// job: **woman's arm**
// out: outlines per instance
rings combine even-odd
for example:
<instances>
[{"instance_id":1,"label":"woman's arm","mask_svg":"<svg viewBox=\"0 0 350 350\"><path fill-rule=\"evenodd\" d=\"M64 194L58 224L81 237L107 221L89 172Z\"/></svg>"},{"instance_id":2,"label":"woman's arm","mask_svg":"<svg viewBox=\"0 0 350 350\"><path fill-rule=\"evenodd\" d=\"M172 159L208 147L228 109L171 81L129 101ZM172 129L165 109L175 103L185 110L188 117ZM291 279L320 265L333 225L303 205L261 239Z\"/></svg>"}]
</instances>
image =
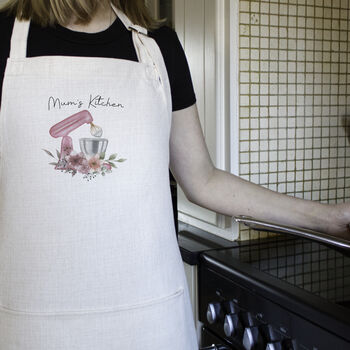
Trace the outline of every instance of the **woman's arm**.
<instances>
[{"instance_id":1,"label":"woman's arm","mask_svg":"<svg viewBox=\"0 0 350 350\"><path fill-rule=\"evenodd\" d=\"M170 142L170 169L189 201L216 212L230 216L245 215L258 219L316 230L350 239L350 203L335 205L322 204L318 202L300 199L273 191L252 183L230 173L215 168L208 152L199 120L196 103L194 105L185 109L173 112Z\"/></svg>"}]
</instances>

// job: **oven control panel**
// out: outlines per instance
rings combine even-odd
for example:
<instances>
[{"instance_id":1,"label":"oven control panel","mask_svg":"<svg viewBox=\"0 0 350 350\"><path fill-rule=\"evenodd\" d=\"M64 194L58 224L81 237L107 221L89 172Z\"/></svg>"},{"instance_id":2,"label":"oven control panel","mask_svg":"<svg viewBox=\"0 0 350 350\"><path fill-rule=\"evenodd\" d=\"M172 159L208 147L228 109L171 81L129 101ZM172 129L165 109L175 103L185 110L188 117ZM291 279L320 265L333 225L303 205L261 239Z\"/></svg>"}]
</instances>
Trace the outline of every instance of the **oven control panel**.
<instances>
[{"instance_id":1,"label":"oven control panel","mask_svg":"<svg viewBox=\"0 0 350 350\"><path fill-rule=\"evenodd\" d=\"M231 346L232 349L243 350L325 350L333 349L342 350L349 349L349 343L288 310L274 302L259 295L254 288L243 287L239 282L229 279L205 266L200 266L199 271L199 320L204 323L204 327Z\"/></svg>"},{"instance_id":2,"label":"oven control panel","mask_svg":"<svg viewBox=\"0 0 350 350\"><path fill-rule=\"evenodd\" d=\"M259 319L259 315L254 315L246 309L241 308L236 300L224 300L221 302L210 302L208 305L206 315L207 321L212 325L217 322L218 327L222 328L225 337L237 345L237 344L241 344L245 350L261 349L264 350L279 350L286 349L290 350L294 349L292 341L284 336L285 335L275 329L271 325L261 322Z\"/></svg>"},{"instance_id":3,"label":"oven control panel","mask_svg":"<svg viewBox=\"0 0 350 350\"><path fill-rule=\"evenodd\" d=\"M226 340L230 341L232 345L239 346L246 350L282 350L286 349L290 350L294 350L293 342L284 336L284 334L277 330L271 325L265 323L260 320L261 316L260 314L255 315L247 310L239 306L238 300L227 300L223 299L222 301L209 302L206 311L206 321L214 328L219 328L221 335L224 333Z\"/></svg>"}]
</instances>

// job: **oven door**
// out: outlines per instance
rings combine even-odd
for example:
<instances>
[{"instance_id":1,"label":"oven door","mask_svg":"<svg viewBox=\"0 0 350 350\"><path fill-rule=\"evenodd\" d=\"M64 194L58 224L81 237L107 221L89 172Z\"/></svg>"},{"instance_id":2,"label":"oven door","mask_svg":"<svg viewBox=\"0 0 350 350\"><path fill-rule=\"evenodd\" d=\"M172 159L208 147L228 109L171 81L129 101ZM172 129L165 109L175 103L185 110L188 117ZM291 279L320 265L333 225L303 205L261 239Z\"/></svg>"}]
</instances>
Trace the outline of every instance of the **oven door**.
<instances>
[{"instance_id":1,"label":"oven door","mask_svg":"<svg viewBox=\"0 0 350 350\"><path fill-rule=\"evenodd\" d=\"M231 346L233 345L228 345L225 341L216 336L215 334L205 327L202 327L201 338L202 347L198 350L240 350L240 349L233 347Z\"/></svg>"}]
</instances>

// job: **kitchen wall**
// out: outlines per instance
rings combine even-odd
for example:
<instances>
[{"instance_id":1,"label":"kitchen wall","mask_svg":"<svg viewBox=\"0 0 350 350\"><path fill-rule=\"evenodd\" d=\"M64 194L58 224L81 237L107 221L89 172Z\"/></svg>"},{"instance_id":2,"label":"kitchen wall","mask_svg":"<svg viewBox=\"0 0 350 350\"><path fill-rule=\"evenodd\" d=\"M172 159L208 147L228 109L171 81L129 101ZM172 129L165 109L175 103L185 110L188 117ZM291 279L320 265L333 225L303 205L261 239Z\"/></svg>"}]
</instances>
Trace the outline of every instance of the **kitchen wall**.
<instances>
[{"instance_id":1,"label":"kitchen wall","mask_svg":"<svg viewBox=\"0 0 350 350\"><path fill-rule=\"evenodd\" d=\"M240 125L239 158L239 171L241 177L271 189L297 197L332 203L345 201L350 199L350 27L350 0L263 0L261 1L240 1L239 88L240 103L239 120ZM255 234L241 227L240 239L254 238Z\"/></svg>"}]
</instances>

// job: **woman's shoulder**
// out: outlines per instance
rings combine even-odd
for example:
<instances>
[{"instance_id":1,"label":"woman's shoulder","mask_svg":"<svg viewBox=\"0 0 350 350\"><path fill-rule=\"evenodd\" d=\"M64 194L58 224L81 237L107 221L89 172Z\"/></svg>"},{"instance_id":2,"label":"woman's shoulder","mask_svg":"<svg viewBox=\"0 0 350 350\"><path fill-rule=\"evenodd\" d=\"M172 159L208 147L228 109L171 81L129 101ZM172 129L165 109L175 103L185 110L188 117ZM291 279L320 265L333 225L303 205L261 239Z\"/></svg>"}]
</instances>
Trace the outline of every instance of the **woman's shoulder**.
<instances>
[{"instance_id":1,"label":"woman's shoulder","mask_svg":"<svg viewBox=\"0 0 350 350\"><path fill-rule=\"evenodd\" d=\"M172 94L173 110L174 111L189 107L196 102L196 98L194 90L190 71L185 53L176 31L168 26L162 26L154 30L149 32L149 34L157 43L162 53L167 69L171 87Z\"/></svg>"},{"instance_id":2,"label":"woman's shoulder","mask_svg":"<svg viewBox=\"0 0 350 350\"><path fill-rule=\"evenodd\" d=\"M157 43L160 47L160 48L169 52L169 51L173 52L178 50L182 48L176 32L175 30L170 27L166 25L163 25L149 32L149 36L153 38Z\"/></svg>"},{"instance_id":3,"label":"woman's shoulder","mask_svg":"<svg viewBox=\"0 0 350 350\"><path fill-rule=\"evenodd\" d=\"M163 25L153 30L149 30L149 34L154 37L161 39L168 39L177 35L174 29L167 25Z\"/></svg>"}]
</instances>

